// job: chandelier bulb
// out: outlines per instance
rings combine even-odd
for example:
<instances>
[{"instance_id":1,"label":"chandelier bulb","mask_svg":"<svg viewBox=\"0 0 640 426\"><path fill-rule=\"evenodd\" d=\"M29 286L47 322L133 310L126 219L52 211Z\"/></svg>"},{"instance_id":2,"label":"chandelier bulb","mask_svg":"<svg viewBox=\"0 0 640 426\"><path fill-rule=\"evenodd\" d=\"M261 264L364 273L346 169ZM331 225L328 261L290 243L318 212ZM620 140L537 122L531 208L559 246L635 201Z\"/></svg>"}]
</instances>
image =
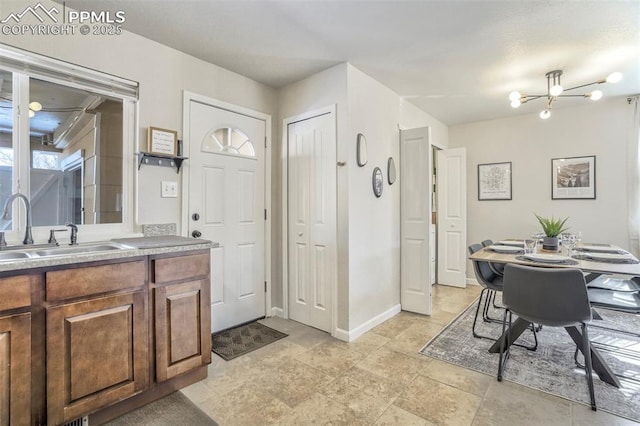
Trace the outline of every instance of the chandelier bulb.
<instances>
[{"instance_id":1,"label":"chandelier bulb","mask_svg":"<svg viewBox=\"0 0 640 426\"><path fill-rule=\"evenodd\" d=\"M30 119L31 118L35 116L35 112L32 110L30 108L28 114Z\"/></svg>"},{"instance_id":2,"label":"chandelier bulb","mask_svg":"<svg viewBox=\"0 0 640 426\"><path fill-rule=\"evenodd\" d=\"M511 107L513 108L517 108L521 105L521 101L518 99L516 99L511 101Z\"/></svg>"},{"instance_id":3,"label":"chandelier bulb","mask_svg":"<svg viewBox=\"0 0 640 426\"><path fill-rule=\"evenodd\" d=\"M622 74L619 72L613 72L606 78L606 82L611 83L616 83L622 80Z\"/></svg>"},{"instance_id":4,"label":"chandelier bulb","mask_svg":"<svg viewBox=\"0 0 640 426\"><path fill-rule=\"evenodd\" d=\"M519 101L521 97L522 96L520 92L516 91L514 91L509 94L509 100L514 101L518 100Z\"/></svg>"},{"instance_id":5,"label":"chandelier bulb","mask_svg":"<svg viewBox=\"0 0 640 426\"><path fill-rule=\"evenodd\" d=\"M545 119L549 118L551 114L549 110L547 109L545 109L539 114L541 119Z\"/></svg>"},{"instance_id":6,"label":"chandelier bulb","mask_svg":"<svg viewBox=\"0 0 640 426\"><path fill-rule=\"evenodd\" d=\"M563 89L561 85L557 84L557 85L552 86L549 91L549 94L552 96L556 96L560 95L563 91Z\"/></svg>"},{"instance_id":7,"label":"chandelier bulb","mask_svg":"<svg viewBox=\"0 0 640 426\"><path fill-rule=\"evenodd\" d=\"M601 99L603 96L603 92L599 90L595 90L589 94L589 98L594 101Z\"/></svg>"}]
</instances>

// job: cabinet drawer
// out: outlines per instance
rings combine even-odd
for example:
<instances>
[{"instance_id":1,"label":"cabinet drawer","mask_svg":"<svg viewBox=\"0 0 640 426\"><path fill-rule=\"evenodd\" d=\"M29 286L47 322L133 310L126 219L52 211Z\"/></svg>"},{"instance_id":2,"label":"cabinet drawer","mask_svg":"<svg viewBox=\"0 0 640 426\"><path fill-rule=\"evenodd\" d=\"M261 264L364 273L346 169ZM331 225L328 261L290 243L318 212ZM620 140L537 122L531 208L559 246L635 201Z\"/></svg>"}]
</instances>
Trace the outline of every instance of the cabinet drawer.
<instances>
[{"instance_id":1,"label":"cabinet drawer","mask_svg":"<svg viewBox=\"0 0 640 426\"><path fill-rule=\"evenodd\" d=\"M27 275L12 277L0 278L0 311L25 307L30 306L31 300L30 277Z\"/></svg>"},{"instance_id":2,"label":"cabinet drawer","mask_svg":"<svg viewBox=\"0 0 640 426\"><path fill-rule=\"evenodd\" d=\"M140 261L128 262L97 266L86 267L46 272L46 301L63 300L81 296L91 295L140 287L146 283L146 261Z\"/></svg>"},{"instance_id":3,"label":"cabinet drawer","mask_svg":"<svg viewBox=\"0 0 640 426\"><path fill-rule=\"evenodd\" d=\"M189 280L209 275L209 253L204 253L166 258L159 258L152 260L153 268L153 281L157 284L180 280Z\"/></svg>"}]
</instances>

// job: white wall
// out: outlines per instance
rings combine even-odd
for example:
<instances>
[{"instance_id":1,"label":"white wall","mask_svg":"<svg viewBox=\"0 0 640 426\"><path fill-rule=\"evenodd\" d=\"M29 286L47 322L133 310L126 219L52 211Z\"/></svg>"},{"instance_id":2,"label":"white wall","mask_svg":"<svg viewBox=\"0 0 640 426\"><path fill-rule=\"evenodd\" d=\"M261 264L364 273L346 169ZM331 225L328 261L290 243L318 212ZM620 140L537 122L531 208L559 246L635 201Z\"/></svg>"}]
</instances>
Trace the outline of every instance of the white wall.
<instances>
[{"instance_id":1,"label":"white wall","mask_svg":"<svg viewBox=\"0 0 640 426\"><path fill-rule=\"evenodd\" d=\"M13 46L140 82L139 115L139 149L146 149L146 129L151 126L177 130L180 139L182 135L182 97L185 90L235 104L272 115L275 120L277 111L277 95L275 90L242 76L124 30L121 35L46 35L38 36L26 35L14 36L0 35L0 42ZM139 184L137 222L141 224L176 222L180 233L181 198L160 198L160 181L165 180L180 180L187 170L179 175L171 168L143 166L138 174ZM0 15L5 16L12 12L19 12L28 6L33 6L34 2L23 0L3 0ZM44 0L42 4L48 8L54 5L60 9L60 4ZM186 149L189 141L185 141Z\"/></svg>"},{"instance_id":2,"label":"white wall","mask_svg":"<svg viewBox=\"0 0 640 426\"><path fill-rule=\"evenodd\" d=\"M338 276L337 327L354 337L372 325L372 320L399 305L400 285L400 241L399 230L400 184L398 179L392 187L387 184L387 160L391 155L399 168L399 125L404 128L430 126L436 138L445 148L448 142L447 127L411 104L407 103L385 86L348 64L341 64L279 90L279 112L283 119L333 104L337 105L337 160L346 162L346 167L337 167L338 225ZM368 163L363 168L356 165L356 135L362 132L367 139ZM385 182L382 198L376 198L372 191L372 173L375 166L382 168ZM280 146L279 155L285 155Z\"/></svg>"},{"instance_id":3,"label":"white wall","mask_svg":"<svg viewBox=\"0 0 640 426\"><path fill-rule=\"evenodd\" d=\"M544 216L569 217L568 224L573 232L581 231L585 242L607 242L628 248L627 203L627 132L631 111L625 98L615 98L596 103L586 103L579 107L554 110L552 117L542 121L537 113L501 119L454 126L449 129L449 147L467 147L467 184L468 244L488 239L498 240L508 237L525 237L540 228L533 212ZM551 200L551 158L596 155L596 200ZM477 201L477 164L512 161L513 189L513 201ZM473 270L468 266L466 276L473 277Z\"/></svg>"},{"instance_id":4,"label":"white wall","mask_svg":"<svg viewBox=\"0 0 640 426\"><path fill-rule=\"evenodd\" d=\"M347 161L348 154L345 146L340 141L346 139L347 131L347 64L343 63L283 88L279 92L279 114L282 120L307 112L331 105L336 105L337 137L337 161ZM337 284L337 328L348 329L349 286L348 281L348 261L349 257L348 236L348 171L349 163L347 167L337 168L337 207L337 255L338 259ZM281 241L286 242L286 237L283 233L282 208L282 185L276 185L275 182L282 183L282 161L280 161L274 180L273 202L277 233L283 237ZM286 156L285 146L287 142L282 133L285 129L281 121L278 127L280 131L279 144L274 144L273 156L283 160ZM282 288L275 284L271 292L274 306L283 308ZM282 258L283 254L281 242L276 255L279 263L278 270L280 274L286 273L282 268ZM282 283L282 279L274 282Z\"/></svg>"}]
</instances>

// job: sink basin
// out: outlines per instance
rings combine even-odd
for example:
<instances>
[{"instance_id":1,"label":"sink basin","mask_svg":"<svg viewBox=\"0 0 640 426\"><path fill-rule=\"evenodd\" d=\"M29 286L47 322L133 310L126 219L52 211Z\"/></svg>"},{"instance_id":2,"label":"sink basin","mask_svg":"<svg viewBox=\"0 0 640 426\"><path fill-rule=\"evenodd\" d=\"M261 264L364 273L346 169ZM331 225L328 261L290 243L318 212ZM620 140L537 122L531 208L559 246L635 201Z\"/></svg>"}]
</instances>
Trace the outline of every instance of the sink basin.
<instances>
[{"instance_id":1,"label":"sink basin","mask_svg":"<svg viewBox=\"0 0 640 426\"><path fill-rule=\"evenodd\" d=\"M31 257L28 253L24 252L4 252L0 253L0 261L16 260L29 258Z\"/></svg>"},{"instance_id":2,"label":"sink basin","mask_svg":"<svg viewBox=\"0 0 640 426\"><path fill-rule=\"evenodd\" d=\"M71 246L54 247L46 249L38 250L34 252L37 256L45 257L50 256L77 254L104 252L117 250L130 249L131 247L122 244L110 243L103 243L99 244Z\"/></svg>"}]
</instances>

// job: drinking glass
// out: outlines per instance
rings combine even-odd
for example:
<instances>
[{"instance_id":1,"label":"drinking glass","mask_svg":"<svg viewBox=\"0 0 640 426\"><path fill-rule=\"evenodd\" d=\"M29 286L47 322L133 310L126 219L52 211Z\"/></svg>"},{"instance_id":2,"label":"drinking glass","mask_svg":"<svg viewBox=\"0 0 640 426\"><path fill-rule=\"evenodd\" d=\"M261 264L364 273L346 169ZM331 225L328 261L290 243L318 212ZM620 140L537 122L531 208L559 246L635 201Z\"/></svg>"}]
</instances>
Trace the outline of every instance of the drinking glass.
<instances>
[{"instance_id":1,"label":"drinking glass","mask_svg":"<svg viewBox=\"0 0 640 426\"><path fill-rule=\"evenodd\" d=\"M536 251L537 239L533 238L535 239L525 239L524 242L524 253L526 254L531 253L535 253Z\"/></svg>"},{"instance_id":2,"label":"drinking glass","mask_svg":"<svg viewBox=\"0 0 640 426\"><path fill-rule=\"evenodd\" d=\"M566 239L565 241L563 238L563 243L567 248L567 255L572 258L572 252L578 241L576 236L572 234L569 234Z\"/></svg>"}]
</instances>

